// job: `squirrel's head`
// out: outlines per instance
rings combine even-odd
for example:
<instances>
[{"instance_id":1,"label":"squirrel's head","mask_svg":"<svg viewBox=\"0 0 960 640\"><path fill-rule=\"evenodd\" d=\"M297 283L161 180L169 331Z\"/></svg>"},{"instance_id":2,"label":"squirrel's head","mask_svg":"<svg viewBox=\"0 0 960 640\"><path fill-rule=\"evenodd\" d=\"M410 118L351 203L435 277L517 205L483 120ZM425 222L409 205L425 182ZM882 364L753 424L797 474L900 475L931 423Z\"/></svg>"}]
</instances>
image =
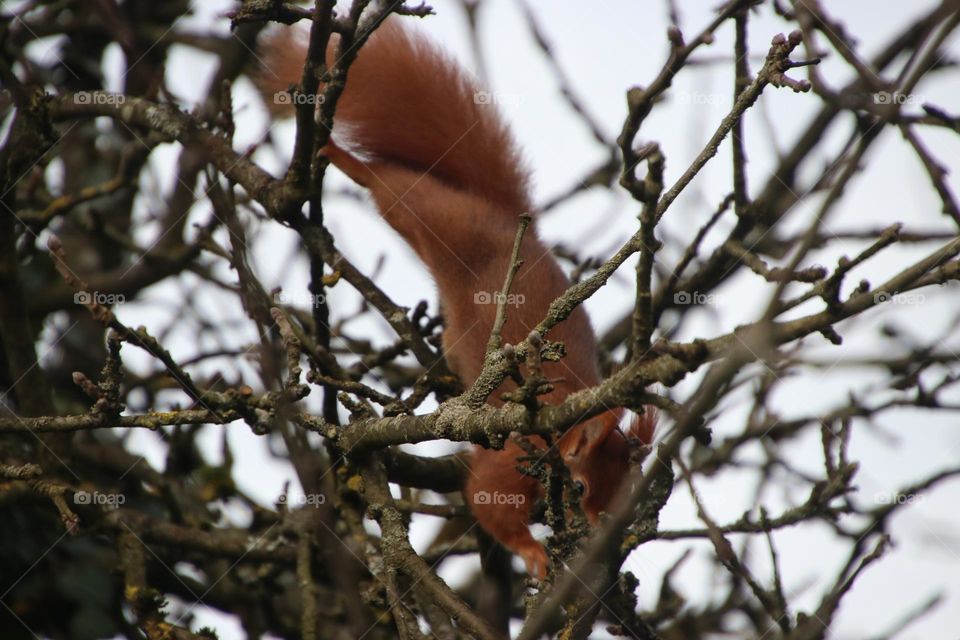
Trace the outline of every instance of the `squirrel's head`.
<instances>
[{"instance_id":1,"label":"squirrel's head","mask_svg":"<svg viewBox=\"0 0 960 640\"><path fill-rule=\"evenodd\" d=\"M601 512L607 511L629 473L630 457L630 446L627 435L619 427L622 410L610 410L576 425L560 438L558 446L575 488L581 495L581 505L589 521L595 524ZM641 444L651 444L656 417L649 407L644 414L636 417L630 429L630 435L638 439Z\"/></svg>"}]
</instances>

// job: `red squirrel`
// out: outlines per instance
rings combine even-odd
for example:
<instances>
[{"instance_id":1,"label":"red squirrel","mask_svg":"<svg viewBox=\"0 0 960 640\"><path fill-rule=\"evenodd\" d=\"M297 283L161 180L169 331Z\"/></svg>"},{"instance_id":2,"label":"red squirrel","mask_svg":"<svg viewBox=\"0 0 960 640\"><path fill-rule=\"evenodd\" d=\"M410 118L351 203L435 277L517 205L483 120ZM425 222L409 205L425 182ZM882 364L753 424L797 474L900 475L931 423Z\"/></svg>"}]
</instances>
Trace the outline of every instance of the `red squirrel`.
<instances>
[{"instance_id":1,"label":"red squirrel","mask_svg":"<svg viewBox=\"0 0 960 640\"><path fill-rule=\"evenodd\" d=\"M509 265L520 214L532 211L528 173L505 122L476 81L448 55L396 18L390 18L367 40L350 69L335 112L334 142L323 149L330 161L356 183L369 190L381 215L404 239L426 265L437 284L444 323L443 349L451 369L469 386L479 375L496 312L495 293L500 291ZM543 491L539 481L518 471L518 456L529 455L510 438L501 451L475 447L464 493L476 519L494 538L523 559L531 576L545 578L549 562L544 546L532 537L529 527L530 510ZM583 511L594 524L628 474L629 441L618 425L620 413L614 409L576 425L558 439L558 449L582 498ZM502 337L505 343L520 343L545 316L550 303L567 289L570 282L532 224L523 238L520 254L523 262L514 279ZM598 384L597 343L584 309L578 308L550 332L550 340L564 343L567 355L558 362L544 361L543 374L553 382L553 390L539 398L546 403L559 403L570 393ZM279 106L273 96L300 82L306 52L305 39L284 30L265 45L265 68L257 82L270 108L280 115L289 105ZM631 433L645 443L651 442L655 419L649 410L634 423ZM514 385L509 381L488 400L501 405L500 394ZM535 436L531 441L544 448L544 440ZM331 44L327 64L335 64Z\"/></svg>"}]
</instances>

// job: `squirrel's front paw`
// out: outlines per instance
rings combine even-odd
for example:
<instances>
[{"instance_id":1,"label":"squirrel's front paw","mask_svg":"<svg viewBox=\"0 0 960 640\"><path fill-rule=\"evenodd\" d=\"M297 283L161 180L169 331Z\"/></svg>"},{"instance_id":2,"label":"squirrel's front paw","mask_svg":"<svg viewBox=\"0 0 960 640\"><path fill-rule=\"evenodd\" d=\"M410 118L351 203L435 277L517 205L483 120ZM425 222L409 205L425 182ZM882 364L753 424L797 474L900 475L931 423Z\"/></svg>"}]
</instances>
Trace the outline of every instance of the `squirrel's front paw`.
<instances>
[{"instance_id":1,"label":"squirrel's front paw","mask_svg":"<svg viewBox=\"0 0 960 640\"><path fill-rule=\"evenodd\" d=\"M520 555L524 561L528 572L531 576L541 581L546 580L549 561L549 559L545 549L541 544L537 543L520 551Z\"/></svg>"}]
</instances>

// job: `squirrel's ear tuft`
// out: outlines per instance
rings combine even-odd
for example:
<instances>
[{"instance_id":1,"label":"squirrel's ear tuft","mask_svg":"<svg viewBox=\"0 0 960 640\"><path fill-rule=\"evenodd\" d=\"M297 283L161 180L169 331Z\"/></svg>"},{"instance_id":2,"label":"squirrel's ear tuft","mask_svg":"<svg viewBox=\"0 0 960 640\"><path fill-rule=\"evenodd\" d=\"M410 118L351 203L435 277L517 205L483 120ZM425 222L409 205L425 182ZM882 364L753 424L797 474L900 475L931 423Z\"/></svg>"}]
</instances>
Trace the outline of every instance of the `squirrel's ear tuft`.
<instances>
[{"instance_id":1,"label":"squirrel's ear tuft","mask_svg":"<svg viewBox=\"0 0 960 640\"><path fill-rule=\"evenodd\" d=\"M652 445L658 421L658 414L655 408L649 405L644 407L644 414L634 415L629 431L629 436L638 440L645 445Z\"/></svg>"},{"instance_id":2,"label":"squirrel's ear tuft","mask_svg":"<svg viewBox=\"0 0 960 640\"><path fill-rule=\"evenodd\" d=\"M585 430L586 436L591 448L604 441L610 434L618 429L622 412L618 410L610 410L592 419L585 424Z\"/></svg>"},{"instance_id":3,"label":"squirrel's ear tuft","mask_svg":"<svg viewBox=\"0 0 960 640\"><path fill-rule=\"evenodd\" d=\"M586 456L593 449L608 438L612 432L619 428L620 414L619 410L610 410L575 426L562 437L559 444L563 458L568 460Z\"/></svg>"}]
</instances>

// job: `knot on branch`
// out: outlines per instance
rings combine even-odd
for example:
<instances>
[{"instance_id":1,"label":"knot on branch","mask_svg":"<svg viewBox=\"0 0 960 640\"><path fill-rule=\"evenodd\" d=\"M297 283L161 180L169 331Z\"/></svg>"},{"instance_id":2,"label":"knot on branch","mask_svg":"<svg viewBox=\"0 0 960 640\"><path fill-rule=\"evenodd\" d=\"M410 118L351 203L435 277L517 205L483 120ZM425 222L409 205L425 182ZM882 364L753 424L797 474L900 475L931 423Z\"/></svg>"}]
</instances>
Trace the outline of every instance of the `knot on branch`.
<instances>
[{"instance_id":1,"label":"knot on branch","mask_svg":"<svg viewBox=\"0 0 960 640\"><path fill-rule=\"evenodd\" d=\"M301 343L289 321L282 310L276 306L270 309L271 316L277 324L284 345L289 377L285 383L285 389L288 399L294 402L307 396L310 392L310 388L306 385L299 382L302 371L300 364Z\"/></svg>"},{"instance_id":2,"label":"knot on branch","mask_svg":"<svg viewBox=\"0 0 960 640\"><path fill-rule=\"evenodd\" d=\"M788 57L802 41L803 37L799 30L795 30L788 35L778 34L772 40L763 71L769 83L777 87L789 87L795 92L806 92L810 90L811 86L810 82L804 79L796 80L790 78L785 74L788 70L798 67L819 64L819 58L805 61L793 61Z\"/></svg>"},{"instance_id":3,"label":"knot on branch","mask_svg":"<svg viewBox=\"0 0 960 640\"><path fill-rule=\"evenodd\" d=\"M682 48L684 45L684 39L681 30L675 25L671 25L667 31L667 36L668 40L674 48Z\"/></svg>"},{"instance_id":4,"label":"knot on branch","mask_svg":"<svg viewBox=\"0 0 960 640\"><path fill-rule=\"evenodd\" d=\"M701 339L697 339L689 343L676 343L663 339L659 339L652 346L652 350L659 355L669 355L689 366L696 367L703 363L709 355L710 351L705 341Z\"/></svg>"}]
</instances>

